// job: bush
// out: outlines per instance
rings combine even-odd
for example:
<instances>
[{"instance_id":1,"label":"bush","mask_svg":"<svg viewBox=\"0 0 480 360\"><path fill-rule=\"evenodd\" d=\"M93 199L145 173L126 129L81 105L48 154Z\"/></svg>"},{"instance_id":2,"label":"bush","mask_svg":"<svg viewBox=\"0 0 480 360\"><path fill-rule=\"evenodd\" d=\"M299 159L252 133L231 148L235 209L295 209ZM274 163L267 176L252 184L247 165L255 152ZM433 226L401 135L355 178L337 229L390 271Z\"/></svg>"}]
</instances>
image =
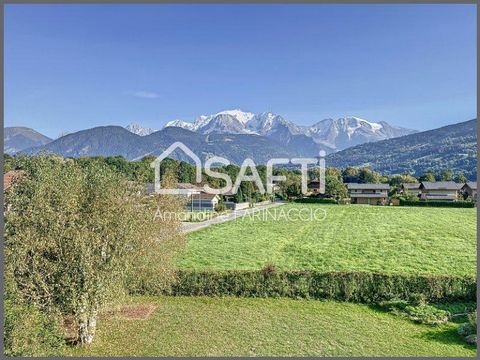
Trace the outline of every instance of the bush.
<instances>
[{"instance_id":1,"label":"bush","mask_svg":"<svg viewBox=\"0 0 480 360\"><path fill-rule=\"evenodd\" d=\"M8 356L52 356L61 355L64 347L64 341L63 334L59 326L58 318L44 314L37 308L31 305L17 303L7 298L4 303L4 354Z\"/></svg>"},{"instance_id":2,"label":"bush","mask_svg":"<svg viewBox=\"0 0 480 360\"><path fill-rule=\"evenodd\" d=\"M296 203L317 204L335 204L339 203L334 199L328 198L322 198L312 197L310 198L300 198L295 200Z\"/></svg>"},{"instance_id":3,"label":"bush","mask_svg":"<svg viewBox=\"0 0 480 360\"><path fill-rule=\"evenodd\" d=\"M476 344L477 342L477 315L476 310L468 315L468 322L465 323L459 326L458 330L457 330L460 335L464 338L466 342L472 344Z\"/></svg>"},{"instance_id":4,"label":"bush","mask_svg":"<svg viewBox=\"0 0 480 360\"><path fill-rule=\"evenodd\" d=\"M434 201L416 201L406 200L400 199L400 206L408 206L431 207L441 207L464 208L472 208L476 205L472 202L466 201L442 201L438 200Z\"/></svg>"},{"instance_id":5,"label":"bush","mask_svg":"<svg viewBox=\"0 0 480 360\"><path fill-rule=\"evenodd\" d=\"M448 321L450 314L448 311L440 309L430 305L424 304L417 305L413 305L406 301L402 300L394 300L380 303L380 306L391 312L396 315L402 316L408 318L413 321L425 324L432 325L436 325L444 323Z\"/></svg>"},{"instance_id":6,"label":"bush","mask_svg":"<svg viewBox=\"0 0 480 360\"><path fill-rule=\"evenodd\" d=\"M388 300L396 299L409 301L413 294L420 294L428 302L459 301L463 300L472 301L476 300L476 278L450 276L422 275L388 274L365 272L332 272L328 273L312 271L279 271L269 265L268 269L257 271L200 272L192 271L178 271L178 282L172 287L172 295L201 296L281 297L300 298L325 299L363 303L377 303Z\"/></svg>"},{"instance_id":7,"label":"bush","mask_svg":"<svg viewBox=\"0 0 480 360\"><path fill-rule=\"evenodd\" d=\"M448 321L450 315L447 311L435 308L435 307L430 305L424 304L425 305L413 306L407 306L404 310L407 317L413 321L425 324L431 325L435 325L442 324Z\"/></svg>"}]
</instances>

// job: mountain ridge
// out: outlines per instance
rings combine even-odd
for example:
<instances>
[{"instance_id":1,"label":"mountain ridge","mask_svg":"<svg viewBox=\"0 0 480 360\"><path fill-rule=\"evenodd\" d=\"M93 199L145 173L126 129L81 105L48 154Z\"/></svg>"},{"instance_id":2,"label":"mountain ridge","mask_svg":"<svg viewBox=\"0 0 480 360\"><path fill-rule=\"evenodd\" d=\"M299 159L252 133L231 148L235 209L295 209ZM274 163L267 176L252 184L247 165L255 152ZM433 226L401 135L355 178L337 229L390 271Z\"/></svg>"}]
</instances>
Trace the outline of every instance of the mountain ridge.
<instances>
[{"instance_id":1,"label":"mountain ridge","mask_svg":"<svg viewBox=\"0 0 480 360\"><path fill-rule=\"evenodd\" d=\"M326 156L326 166L341 167L351 166L355 167L368 166L375 170L385 174L393 174L408 173L419 176L428 170L435 171L449 169L456 171L461 171L470 179L476 179L477 165L477 119L448 125L438 128L404 136L380 141L373 143L364 143Z\"/></svg>"},{"instance_id":2,"label":"mountain ridge","mask_svg":"<svg viewBox=\"0 0 480 360\"><path fill-rule=\"evenodd\" d=\"M418 131L390 125L386 121L373 122L353 116L336 119L324 119L310 126L300 126L277 114L270 112L265 112L256 114L236 109L232 110L226 110L210 115L203 115L196 118L194 122L188 122L181 120L170 121L163 127L180 127L204 134L214 132L229 134L255 134L270 137L281 142L290 141L291 136L303 135L310 139L303 140L317 145L318 150L322 149L330 153L366 142L377 141L413 133Z\"/></svg>"},{"instance_id":3,"label":"mountain ridge","mask_svg":"<svg viewBox=\"0 0 480 360\"><path fill-rule=\"evenodd\" d=\"M15 127L4 127L4 152L8 154L14 154L25 149L37 146L45 145L53 140L46 136L31 128L22 126Z\"/></svg>"}]
</instances>

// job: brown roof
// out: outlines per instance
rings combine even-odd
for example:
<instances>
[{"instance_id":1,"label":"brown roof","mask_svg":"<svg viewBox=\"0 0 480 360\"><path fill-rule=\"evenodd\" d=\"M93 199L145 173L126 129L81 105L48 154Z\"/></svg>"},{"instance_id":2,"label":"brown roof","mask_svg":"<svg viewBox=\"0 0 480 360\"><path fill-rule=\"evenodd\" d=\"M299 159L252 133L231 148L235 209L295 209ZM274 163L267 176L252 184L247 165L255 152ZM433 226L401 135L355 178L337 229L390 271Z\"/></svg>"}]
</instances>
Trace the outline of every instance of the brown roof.
<instances>
[{"instance_id":1,"label":"brown roof","mask_svg":"<svg viewBox=\"0 0 480 360\"><path fill-rule=\"evenodd\" d=\"M18 170L11 170L4 174L4 181L3 186L4 184L4 190L8 189L13 183L15 180L24 175L24 171Z\"/></svg>"}]
</instances>

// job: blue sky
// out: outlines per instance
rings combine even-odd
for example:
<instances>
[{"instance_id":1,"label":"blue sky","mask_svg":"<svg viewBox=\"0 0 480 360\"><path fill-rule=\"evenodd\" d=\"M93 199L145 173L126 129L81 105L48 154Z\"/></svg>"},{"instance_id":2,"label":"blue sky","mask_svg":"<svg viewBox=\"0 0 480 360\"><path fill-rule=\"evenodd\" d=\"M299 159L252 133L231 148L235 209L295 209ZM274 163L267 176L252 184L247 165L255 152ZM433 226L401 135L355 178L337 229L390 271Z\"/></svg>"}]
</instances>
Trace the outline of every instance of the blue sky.
<instances>
[{"instance_id":1,"label":"blue sky","mask_svg":"<svg viewBox=\"0 0 480 360\"><path fill-rule=\"evenodd\" d=\"M422 130L476 118L476 5L5 5L5 126L30 126L51 137L57 137L60 133L111 124L124 126L131 122L159 129L171 119L193 120L197 116L234 108L255 112L272 111L300 124L312 124L324 118L354 115L374 121L384 120L396 125Z\"/></svg>"}]
</instances>

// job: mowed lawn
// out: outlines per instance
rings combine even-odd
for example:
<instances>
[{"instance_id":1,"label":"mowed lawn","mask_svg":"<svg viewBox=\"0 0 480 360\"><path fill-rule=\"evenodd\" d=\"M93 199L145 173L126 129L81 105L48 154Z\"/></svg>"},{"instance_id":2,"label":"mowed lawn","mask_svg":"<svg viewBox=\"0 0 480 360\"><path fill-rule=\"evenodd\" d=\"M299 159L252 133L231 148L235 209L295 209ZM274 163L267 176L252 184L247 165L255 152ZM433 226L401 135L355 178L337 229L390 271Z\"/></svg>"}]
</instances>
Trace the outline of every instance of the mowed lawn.
<instances>
[{"instance_id":1,"label":"mowed lawn","mask_svg":"<svg viewBox=\"0 0 480 360\"><path fill-rule=\"evenodd\" d=\"M295 356L475 356L475 347L465 344L456 332L456 325L450 323L437 327L416 324L406 319L363 305L344 303L283 299L211 298L196 297L144 297L132 299L137 303L152 304L157 306L151 318L146 320L129 320L114 317L99 321L96 338L93 344L87 348L71 347L68 355L84 356Z\"/></svg>"},{"instance_id":2,"label":"mowed lawn","mask_svg":"<svg viewBox=\"0 0 480 360\"><path fill-rule=\"evenodd\" d=\"M187 247L177 260L178 267L185 269L210 270L259 269L268 264L275 264L279 269L300 270L343 271L360 270L386 272L445 274L452 275L474 275L476 271L476 209L452 208L393 207L351 205L326 205L288 204L275 209L280 219L276 221L269 216L259 216L255 219L245 217L219 225L215 225L189 234ZM304 215L310 210L324 209L327 217L321 221L322 213L317 211L317 217L321 220L305 221L287 220L279 215L295 208L302 209Z\"/></svg>"}]
</instances>

